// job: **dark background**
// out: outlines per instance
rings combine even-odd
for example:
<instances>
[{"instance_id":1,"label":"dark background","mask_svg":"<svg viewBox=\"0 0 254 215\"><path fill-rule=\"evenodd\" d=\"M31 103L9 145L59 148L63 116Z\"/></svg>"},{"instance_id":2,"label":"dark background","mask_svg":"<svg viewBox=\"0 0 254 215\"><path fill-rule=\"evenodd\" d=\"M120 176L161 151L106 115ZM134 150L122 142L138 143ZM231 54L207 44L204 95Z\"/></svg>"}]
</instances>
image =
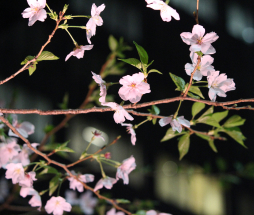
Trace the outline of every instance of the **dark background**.
<instances>
[{"instance_id":1,"label":"dark background","mask_svg":"<svg viewBox=\"0 0 254 215\"><path fill-rule=\"evenodd\" d=\"M91 40L95 47L90 51L86 51L82 59L71 57L66 63L64 60L66 56L74 47L67 33L59 29L45 50L50 51L60 58L58 61L40 62L35 73L30 77L27 70L3 85L8 85L11 92L20 88L25 89L28 95L45 98L50 104L52 109L58 109L65 93L69 93L69 103L68 108L77 108L83 101L88 90L88 84L92 81L91 72L99 73L101 67L110 51L108 47L108 38L111 34L118 38L122 36L129 45L134 47L132 41L135 41L146 49L150 60L155 60L151 67L161 71L164 75L152 74L148 79L151 89L151 93L143 96L141 102L149 101L178 96L178 92L174 91L175 87L168 74L171 72L184 78L187 83L189 77L185 75L184 65L191 62L189 55L189 46L183 43L179 35L183 32L191 32L192 28L195 23L192 13L196 7L196 1L171 0L170 5L177 10L180 16L180 21L162 22L159 12L146 7L146 2L142 0L117 1L113 0L107 2L99 1L93 2L98 6L103 3L107 6L101 15L105 23L101 27L97 27L96 34ZM205 27L207 33L213 31L219 35L219 39L213 43L217 53L212 55L215 59L213 64L216 69L234 79L237 89L228 93L226 98L217 97L217 101L228 101L243 98L253 98L253 44L254 40L253 25L253 1L219 1L201 0L199 22ZM33 26L28 27L28 20L22 18L21 13L28 6L26 1L0 1L1 11L0 15L1 79L8 77L21 68L20 63L28 55L36 55L40 48L54 28L55 24L49 17L43 22L37 21ZM245 125L241 128L247 139L245 143L248 149L244 148L230 138L226 142L214 141L218 150L218 154L214 153L205 141L192 137L189 153L184 157L183 161L204 167L208 163L210 167L210 174L217 176L223 174L215 161L222 157L227 165L225 172L235 174L234 164L240 162L243 166L253 161L253 142L254 138L253 129L253 113L248 110L237 112L232 110L229 115L238 114L247 119ZM173 139L169 142L160 143L160 140L168 129L146 123L137 130L137 145L142 148L144 162L144 166L150 168L150 173L155 171L155 160L161 151L169 153L171 157L178 159L177 139ZM253 180L240 177L238 185L230 183L230 187L225 191L226 205L226 214L242 214L241 197L240 191L245 193L250 201L253 197ZM54 11L60 11L65 3L70 4L67 14L77 15L81 14L90 15L92 1L75 0L69 1L52 0L47 2ZM117 196L126 192L129 199L139 198L156 199L153 192L154 180L148 175L140 192L135 192L134 188L117 185L113 192ZM112 113L86 115L77 117L87 121L94 120L101 121L119 134L126 135L120 125L115 124L112 118ZM174 214L192 214L172 205L161 202L156 209ZM81 45L87 45L86 34L85 30L77 29L69 29L76 41ZM175 113L178 103L159 105L162 114L166 116ZM187 119L191 119L191 102L185 101L178 115L183 115ZM86 25L87 19L83 18L77 18L68 22L69 25ZM58 142L66 141L67 129L62 129L56 137ZM15 108L39 108L27 102L20 106L16 105ZM132 57L138 58L135 48L133 50L126 53L127 58ZM127 70L126 74L132 74L138 72L134 67L126 66ZM56 116L51 119L53 124L59 123L63 116ZM140 117L135 117L134 125L144 120ZM9 101L5 93L0 94L0 99ZM118 89L115 85L110 92L116 94ZM246 203L245 207L253 209L253 204ZM204 96L208 99L207 90L203 90ZM122 102L117 95L115 97L116 102ZM222 111L222 108L215 108L216 111ZM41 140L31 136L38 142ZM119 81L117 76L114 81ZM146 108L139 111L145 112Z\"/></svg>"}]
</instances>

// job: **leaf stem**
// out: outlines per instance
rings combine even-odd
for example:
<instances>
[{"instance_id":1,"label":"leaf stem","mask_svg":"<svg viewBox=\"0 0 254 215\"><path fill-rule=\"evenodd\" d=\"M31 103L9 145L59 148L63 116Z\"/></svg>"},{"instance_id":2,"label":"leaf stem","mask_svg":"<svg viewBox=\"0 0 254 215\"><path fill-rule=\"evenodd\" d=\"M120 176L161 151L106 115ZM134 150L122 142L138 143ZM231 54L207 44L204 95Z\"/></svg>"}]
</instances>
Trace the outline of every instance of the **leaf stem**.
<instances>
[{"instance_id":1,"label":"leaf stem","mask_svg":"<svg viewBox=\"0 0 254 215\"><path fill-rule=\"evenodd\" d=\"M75 46L78 45L77 43L72 36L68 30L69 29L65 29L67 33L68 33L72 40Z\"/></svg>"}]
</instances>

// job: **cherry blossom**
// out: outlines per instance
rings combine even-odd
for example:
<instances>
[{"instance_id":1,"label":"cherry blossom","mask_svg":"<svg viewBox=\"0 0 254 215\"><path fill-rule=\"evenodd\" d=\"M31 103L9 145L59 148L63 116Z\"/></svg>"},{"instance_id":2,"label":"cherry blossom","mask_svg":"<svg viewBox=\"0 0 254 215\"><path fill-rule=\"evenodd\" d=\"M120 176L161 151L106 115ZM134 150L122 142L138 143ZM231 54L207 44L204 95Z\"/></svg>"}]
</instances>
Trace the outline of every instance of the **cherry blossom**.
<instances>
[{"instance_id":1,"label":"cherry blossom","mask_svg":"<svg viewBox=\"0 0 254 215\"><path fill-rule=\"evenodd\" d=\"M18 123L17 116L16 114L12 114L12 120L13 118L12 123L13 127L15 127L15 128L22 136L26 138L27 138L29 134L30 135L34 133L34 129L35 129L34 125L29 122L25 122L27 121L20 123ZM8 134L9 136L13 136L18 137L18 135L16 135L10 128Z\"/></svg>"},{"instance_id":2,"label":"cherry blossom","mask_svg":"<svg viewBox=\"0 0 254 215\"><path fill-rule=\"evenodd\" d=\"M208 92L210 100L215 101L216 99L216 95L220 96L221 97L226 97L226 92L228 91L235 90L235 84L233 80L234 79L228 79L226 74L223 74L225 73L219 75L219 71L211 72L209 71L207 76L209 92Z\"/></svg>"},{"instance_id":3,"label":"cherry blossom","mask_svg":"<svg viewBox=\"0 0 254 215\"><path fill-rule=\"evenodd\" d=\"M160 14L163 21L170 22L171 20L171 16L175 18L176 20L180 20L180 17L178 13L173 8L169 6L164 2L160 0L146 0L147 4L148 4L147 7L149 7L155 10L160 10Z\"/></svg>"},{"instance_id":4,"label":"cherry blossom","mask_svg":"<svg viewBox=\"0 0 254 215\"><path fill-rule=\"evenodd\" d=\"M207 76L207 72L209 71L211 72L215 71L214 67L210 64L212 64L214 60L214 58L209 55L204 55L201 59L201 61L195 73L194 74L193 79L199 81L201 80L203 76ZM198 60L197 61L198 56L195 52L192 61L193 64L191 64L187 63L185 66L185 70L188 75L191 76L191 74L194 70L195 66L196 67Z\"/></svg>"},{"instance_id":5,"label":"cherry blossom","mask_svg":"<svg viewBox=\"0 0 254 215\"><path fill-rule=\"evenodd\" d=\"M33 187L33 181L34 181L38 180L35 178L36 174L34 171L32 171L28 173L25 173L25 175L24 179L19 181L19 185L23 187Z\"/></svg>"},{"instance_id":6,"label":"cherry blossom","mask_svg":"<svg viewBox=\"0 0 254 215\"><path fill-rule=\"evenodd\" d=\"M80 207L84 214L94 214L94 208L96 205L98 201L98 199L93 197L92 196L92 192L90 191L86 191L84 194L80 195L80 199L79 203Z\"/></svg>"},{"instance_id":7,"label":"cherry blossom","mask_svg":"<svg viewBox=\"0 0 254 215\"><path fill-rule=\"evenodd\" d=\"M105 5L103 4L98 7L94 4L93 3L91 10L91 17L88 21L86 25L87 39L89 44L91 44L90 38L95 35L96 31L96 26L101 26L103 23L103 21L100 15L101 12L105 9Z\"/></svg>"},{"instance_id":8,"label":"cherry blossom","mask_svg":"<svg viewBox=\"0 0 254 215\"><path fill-rule=\"evenodd\" d=\"M172 130L174 131L178 131L180 134L182 131L182 127L181 125L188 127L190 127L190 122L188 120L184 119L184 116L176 117L178 118L173 119L173 115L169 116L171 117L166 117L159 120L159 123L161 127L162 127L170 123L171 127L172 125Z\"/></svg>"},{"instance_id":9,"label":"cherry blossom","mask_svg":"<svg viewBox=\"0 0 254 215\"><path fill-rule=\"evenodd\" d=\"M146 212L146 215L170 215L172 214L164 213L158 213L154 210L150 210Z\"/></svg>"},{"instance_id":10,"label":"cherry blossom","mask_svg":"<svg viewBox=\"0 0 254 215\"><path fill-rule=\"evenodd\" d=\"M118 211L120 212L116 212L116 210L117 209L113 208L107 212L106 215L125 215L124 212Z\"/></svg>"},{"instance_id":11,"label":"cherry blossom","mask_svg":"<svg viewBox=\"0 0 254 215\"><path fill-rule=\"evenodd\" d=\"M70 189L71 189L75 190L76 188L79 192L83 192L84 190L84 188L81 182L80 181L84 182L85 183L93 182L94 180L94 175L90 174L86 174L82 175L80 174L76 174L75 171L72 170L71 172L72 174L78 176L76 177L80 180L79 182L76 178L72 177L68 177L68 179L70 182Z\"/></svg>"},{"instance_id":12,"label":"cherry blossom","mask_svg":"<svg viewBox=\"0 0 254 215\"><path fill-rule=\"evenodd\" d=\"M68 54L65 59L66 62L71 56L74 56L78 58L78 59L83 58L85 50L91 50L93 47L93 45L88 45L82 46L83 45L75 47L73 51Z\"/></svg>"},{"instance_id":13,"label":"cherry blossom","mask_svg":"<svg viewBox=\"0 0 254 215\"><path fill-rule=\"evenodd\" d=\"M17 143L17 139L15 138L8 138L6 141L6 143L1 143L0 146L0 167L5 165L14 158L13 157L17 156L20 150L20 146Z\"/></svg>"},{"instance_id":14,"label":"cherry blossom","mask_svg":"<svg viewBox=\"0 0 254 215\"><path fill-rule=\"evenodd\" d=\"M108 103L103 103L104 106L108 106L112 108L115 112L113 116L114 119L116 123L121 123L125 121L125 118L129 120L133 120L134 118L121 106L116 103L112 102L106 102Z\"/></svg>"},{"instance_id":15,"label":"cherry blossom","mask_svg":"<svg viewBox=\"0 0 254 215\"><path fill-rule=\"evenodd\" d=\"M144 82L144 78L145 78L143 73L139 72L140 73L133 74L132 76L128 75L120 79L119 83L123 85L119 90L119 95L124 101L128 100L133 103L139 102L143 94L149 93L151 92L149 84Z\"/></svg>"},{"instance_id":16,"label":"cherry blossom","mask_svg":"<svg viewBox=\"0 0 254 215\"><path fill-rule=\"evenodd\" d=\"M41 198L38 192L31 187L22 187L20 191L20 195L24 198L28 195L32 195L32 197L29 202L29 204L33 207L39 207L38 209L40 212L42 204L41 199Z\"/></svg>"},{"instance_id":17,"label":"cherry blossom","mask_svg":"<svg viewBox=\"0 0 254 215\"><path fill-rule=\"evenodd\" d=\"M96 74L92 72L93 76L92 77L97 84L99 84L100 88L100 94L101 98L99 100L102 104L105 103L106 95L107 93L106 88L106 84L105 86L106 82L101 78L101 76Z\"/></svg>"},{"instance_id":18,"label":"cherry blossom","mask_svg":"<svg viewBox=\"0 0 254 215\"><path fill-rule=\"evenodd\" d=\"M130 158L126 159L122 162L122 165L121 165L117 168L116 179L122 178L123 180L124 184L128 184L129 183L129 179L128 174L136 168L135 158L132 155Z\"/></svg>"},{"instance_id":19,"label":"cherry blossom","mask_svg":"<svg viewBox=\"0 0 254 215\"><path fill-rule=\"evenodd\" d=\"M77 197L77 195L75 191L70 190L66 190L65 192L65 196L66 202L70 203L72 205L78 205L80 201Z\"/></svg>"},{"instance_id":20,"label":"cherry blossom","mask_svg":"<svg viewBox=\"0 0 254 215\"><path fill-rule=\"evenodd\" d=\"M30 8L26 8L21 14L22 14L23 18L29 18L29 21L28 26L31 26L38 20L42 22L44 22L47 17L47 14L45 9L43 9L46 5L46 0L27 0L28 4L29 4Z\"/></svg>"},{"instance_id":21,"label":"cherry blossom","mask_svg":"<svg viewBox=\"0 0 254 215\"><path fill-rule=\"evenodd\" d=\"M98 191L96 190L103 188L103 186L108 189L111 189L113 185L114 184L118 181L114 178L113 178L106 176L106 177L99 180L95 186L94 191Z\"/></svg>"},{"instance_id":22,"label":"cherry blossom","mask_svg":"<svg viewBox=\"0 0 254 215\"><path fill-rule=\"evenodd\" d=\"M6 170L5 177L8 179L12 179L12 183L15 184L23 180L24 180L25 177L24 170L21 163L13 164L15 163L9 163L11 164L7 164L6 166L7 172Z\"/></svg>"},{"instance_id":23,"label":"cherry blossom","mask_svg":"<svg viewBox=\"0 0 254 215\"><path fill-rule=\"evenodd\" d=\"M131 136L131 139L132 145L135 145L136 141L136 134L134 128L133 130L133 125L132 124L122 123L120 124L123 126L127 126L127 130L129 134L130 132Z\"/></svg>"},{"instance_id":24,"label":"cherry blossom","mask_svg":"<svg viewBox=\"0 0 254 215\"><path fill-rule=\"evenodd\" d=\"M190 47L190 51L192 52L196 52L200 51L204 54L213 54L216 52L214 48L211 44L211 43L215 41L220 37L214 32L209 33L204 36L205 32L205 30L203 27L203 26L197 24L193 26L192 33L188 32L184 32L180 34L181 37L183 41L184 42L188 45L192 45Z\"/></svg>"},{"instance_id":25,"label":"cherry blossom","mask_svg":"<svg viewBox=\"0 0 254 215\"><path fill-rule=\"evenodd\" d=\"M105 158L107 159L111 159L111 153L110 152L106 152L104 155Z\"/></svg>"},{"instance_id":26,"label":"cherry blossom","mask_svg":"<svg viewBox=\"0 0 254 215\"><path fill-rule=\"evenodd\" d=\"M30 164L29 154L30 155L34 152L26 145L28 144L24 144L21 151L17 156L13 157L12 161L10 162L15 163L22 163L23 166L25 166L29 164ZM36 143L33 143L30 145L34 148L35 148L40 144Z\"/></svg>"},{"instance_id":27,"label":"cherry blossom","mask_svg":"<svg viewBox=\"0 0 254 215\"><path fill-rule=\"evenodd\" d=\"M70 212L72 207L71 207L70 203L66 202L67 201L63 198L59 196L57 197L52 196L50 200L48 200L45 206L45 209L48 214L52 213L53 211L53 215L62 215L64 211Z\"/></svg>"},{"instance_id":28,"label":"cherry blossom","mask_svg":"<svg viewBox=\"0 0 254 215\"><path fill-rule=\"evenodd\" d=\"M92 132L94 135L94 137L99 138L101 138L104 142L105 140L103 136L102 137L102 132L100 132L96 130L94 131L96 132Z\"/></svg>"}]
</instances>

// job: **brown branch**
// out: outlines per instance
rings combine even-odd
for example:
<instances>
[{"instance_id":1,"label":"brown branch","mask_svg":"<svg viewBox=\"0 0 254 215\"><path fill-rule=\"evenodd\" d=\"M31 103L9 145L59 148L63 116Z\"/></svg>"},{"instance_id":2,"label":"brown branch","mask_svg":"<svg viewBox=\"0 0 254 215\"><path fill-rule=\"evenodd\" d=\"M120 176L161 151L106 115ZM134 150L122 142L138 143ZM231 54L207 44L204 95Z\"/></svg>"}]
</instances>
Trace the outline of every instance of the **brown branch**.
<instances>
[{"instance_id":1,"label":"brown branch","mask_svg":"<svg viewBox=\"0 0 254 215\"><path fill-rule=\"evenodd\" d=\"M254 110L254 107L251 107L250 105L242 107L236 107L235 104L244 103L248 103L246 102L252 103L254 102L254 98L246 99L240 99L232 101L222 102L213 102L213 101L197 99L189 97L184 97L181 96L177 97L159 100L133 105L134 104L124 105L123 108L126 109L137 109L147 107L153 105L163 104L170 103L181 100L185 100L202 103L213 106L222 107L223 109L232 110L239 110L243 109ZM100 107L92 107L94 108L86 109L75 109L61 110L57 110L45 111L37 109L6 109L0 108L0 113L4 113L9 114L11 113L16 114L27 114L50 115L67 115L65 119L46 136L51 136L54 130L58 130L65 125L66 122L75 115L80 114L85 114L93 112L102 112L115 111L111 108ZM139 113L135 112L132 110L126 110L130 113L132 113L135 115L145 116L149 116L149 114L143 113ZM233 105L232 107L228 107L228 105Z\"/></svg>"},{"instance_id":2,"label":"brown branch","mask_svg":"<svg viewBox=\"0 0 254 215\"><path fill-rule=\"evenodd\" d=\"M211 135L210 136L208 132L202 132L195 130L192 129L188 127L184 126L182 126L188 129L191 133L191 134L196 133L201 134L207 136L208 136L212 139L217 139L225 141L226 139L227 138L221 137L215 137Z\"/></svg>"},{"instance_id":3,"label":"brown branch","mask_svg":"<svg viewBox=\"0 0 254 215\"><path fill-rule=\"evenodd\" d=\"M199 8L199 0L197 0L197 10L195 16L196 23L199 24L198 16Z\"/></svg>"},{"instance_id":4,"label":"brown branch","mask_svg":"<svg viewBox=\"0 0 254 215\"><path fill-rule=\"evenodd\" d=\"M37 59L41 54L44 49L51 41L51 40L55 33L58 28L60 22L62 21L63 17L64 14L60 12L59 14L59 18L56 22L56 26L52 33L49 36L48 40L46 42L41 48L39 52L36 56L36 57L29 61L19 70L15 73L13 74L9 77L4 80L0 81L0 85L1 85L7 82L11 79L13 78L22 72L29 68L30 63L35 62Z\"/></svg>"},{"instance_id":5,"label":"brown branch","mask_svg":"<svg viewBox=\"0 0 254 215\"><path fill-rule=\"evenodd\" d=\"M78 179L78 177L72 174L70 170L68 169L66 165L55 161L49 158L47 155L32 147L30 142L25 138L17 131L15 127L14 127L2 116L0 116L0 120L6 124L14 133L26 143L29 148L37 154L44 158L48 163L48 165L50 164L54 164L59 167L60 167L66 171L70 177L73 177L81 183L83 183L82 184L86 190L89 190L96 194L98 198L103 199L112 203L113 206L117 209L123 211L123 212L128 214L130 215L132 214L116 204L115 201L99 194L99 191L95 192L94 189L84 183ZM113 142L110 144L113 144L114 140ZM117 141L116 139L115 141Z\"/></svg>"}]
</instances>

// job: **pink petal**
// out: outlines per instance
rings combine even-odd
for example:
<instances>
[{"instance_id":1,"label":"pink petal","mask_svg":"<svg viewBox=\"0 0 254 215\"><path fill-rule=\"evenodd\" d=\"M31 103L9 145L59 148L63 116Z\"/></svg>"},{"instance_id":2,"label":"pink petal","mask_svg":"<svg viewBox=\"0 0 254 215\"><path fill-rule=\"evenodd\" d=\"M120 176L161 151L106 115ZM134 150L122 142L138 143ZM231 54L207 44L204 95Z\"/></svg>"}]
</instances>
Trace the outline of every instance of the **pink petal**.
<instances>
[{"instance_id":1,"label":"pink petal","mask_svg":"<svg viewBox=\"0 0 254 215\"><path fill-rule=\"evenodd\" d=\"M172 122L172 117L166 117L159 120L159 125L162 127Z\"/></svg>"},{"instance_id":2,"label":"pink petal","mask_svg":"<svg viewBox=\"0 0 254 215\"><path fill-rule=\"evenodd\" d=\"M192 34L194 35L195 34L200 38L202 38L204 36L205 32L205 30L203 26L197 24L195 25L194 26L192 30Z\"/></svg>"}]
</instances>

